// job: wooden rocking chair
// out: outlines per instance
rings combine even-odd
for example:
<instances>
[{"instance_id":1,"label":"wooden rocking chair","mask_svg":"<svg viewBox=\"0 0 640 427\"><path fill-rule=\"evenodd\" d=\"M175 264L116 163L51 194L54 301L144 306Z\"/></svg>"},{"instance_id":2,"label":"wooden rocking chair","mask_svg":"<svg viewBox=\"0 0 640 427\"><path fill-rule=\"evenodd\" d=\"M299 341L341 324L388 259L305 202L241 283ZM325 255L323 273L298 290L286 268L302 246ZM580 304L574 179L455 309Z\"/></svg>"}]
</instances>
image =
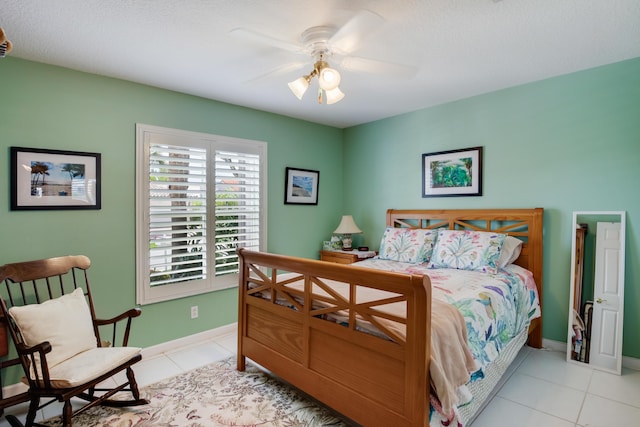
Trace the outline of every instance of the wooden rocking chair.
<instances>
[{"instance_id":1,"label":"wooden rocking chair","mask_svg":"<svg viewBox=\"0 0 640 427\"><path fill-rule=\"evenodd\" d=\"M141 311L135 308L110 319L96 319L87 273L91 263L87 256L66 256L34 261L9 264L0 267L0 280L4 285L1 290L0 306L18 355L16 364L22 364L25 376L22 380L30 387L24 396L13 397L12 403L30 400L25 426L33 426L38 410L56 401L64 402L62 414L63 426L72 426L72 417L97 404L120 407L147 404L147 400L141 399L133 371L131 366L142 359L141 349L127 346L132 318L140 316ZM122 371L126 371L126 381L114 388L96 388L102 382ZM121 347L112 346L101 338L100 329L108 329L111 333L110 338L113 343L120 339ZM120 391L129 392L133 399L125 400L115 400L110 398ZM89 402L74 411L71 401L74 396ZM7 415L6 419L13 426L23 426L15 416ZM117 325L124 325L124 331L117 331ZM47 401L41 404L43 397ZM4 362L5 367L11 363Z\"/></svg>"}]
</instances>

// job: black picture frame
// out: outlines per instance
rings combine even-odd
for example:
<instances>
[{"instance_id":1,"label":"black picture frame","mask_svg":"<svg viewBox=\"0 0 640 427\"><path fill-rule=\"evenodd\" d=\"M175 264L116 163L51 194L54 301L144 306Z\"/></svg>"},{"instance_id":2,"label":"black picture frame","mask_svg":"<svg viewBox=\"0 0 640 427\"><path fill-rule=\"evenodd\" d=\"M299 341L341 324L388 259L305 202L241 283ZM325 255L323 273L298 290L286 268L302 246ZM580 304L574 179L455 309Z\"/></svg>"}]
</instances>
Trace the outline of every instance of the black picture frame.
<instances>
[{"instance_id":1,"label":"black picture frame","mask_svg":"<svg viewBox=\"0 0 640 427\"><path fill-rule=\"evenodd\" d=\"M311 205L318 205L319 179L320 171L297 168L286 167L285 174L285 189L284 204Z\"/></svg>"},{"instance_id":2,"label":"black picture frame","mask_svg":"<svg viewBox=\"0 0 640 427\"><path fill-rule=\"evenodd\" d=\"M447 197L482 196L482 175L483 147L472 147L468 148L422 154L422 197Z\"/></svg>"},{"instance_id":3,"label":"black picture frame","mask_svg":"<svg viewBox=\"0 0 640 427\"><path fill-rule=\"evenodd\" d=\"M101 209L101 154L97 153L18 147L10 147L10 210L68 210Z\"/></svg>"}]
</instances>

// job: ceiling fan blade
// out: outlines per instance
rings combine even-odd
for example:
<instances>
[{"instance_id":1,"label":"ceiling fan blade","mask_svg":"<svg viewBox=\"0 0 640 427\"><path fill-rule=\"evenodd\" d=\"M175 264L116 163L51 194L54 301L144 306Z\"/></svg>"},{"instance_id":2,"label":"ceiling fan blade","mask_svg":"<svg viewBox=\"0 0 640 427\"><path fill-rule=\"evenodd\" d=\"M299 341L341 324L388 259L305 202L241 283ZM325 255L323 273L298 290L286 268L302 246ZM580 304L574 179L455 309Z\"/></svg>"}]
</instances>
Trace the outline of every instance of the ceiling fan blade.
<instances>
[{"instance_id":1,"label":"ceiling fan blade","mask_svg":"<svg viewBox=\"0 0 640 427\"><path fill-rule=\"evenodd\" d=\"M274 47L288 51L298 53L304 53L303 48L300 44L281 39L259 32L250 29L239 27L240 28L235 28L229 31L230 34L241 39L248 40L246 41L257 43Z\"/></svg>"},{"instance_id":2,"label":"ceiling fan blade","mask_svg":"<svg viewBox=\"0 0 640 427\"><path fill-rule=\"evenodd\" d=\"M340 64L343 69L350 71L364 72L371 73L383 74L396 77L409 79L413 77L417 74L418 68L415 66L396 63L385 61L376 60L359 57L348 56L342 59Z\"/></svg>"},{"instance_id":3,"label":"ceiling fan blade","mask_svg":"<svg viewBox=\"0 0 640 427\"><path fill-rule=\"evenodd\" d=\"M250 84L254 84L263 80L280 76L287 74L300 69L309 64L307 60L306 62L294 62L277 67L270 70L263 74L251 79L246 81L245 83Z\"/></svg>"},{"instance_id":4,"label":"ceiling fan blade","mask_svg":"<svg viewBox=\"0 0 640 427\"><path fill-rule=\"evenodd\" d=\"M341 55L345 55L355 51L358 47L361 41L379 28L384 22L384 18L376 13L366 9L362 9L336 32L329 40L329 44L332 50Z\"/></svg>"}]
</instances>

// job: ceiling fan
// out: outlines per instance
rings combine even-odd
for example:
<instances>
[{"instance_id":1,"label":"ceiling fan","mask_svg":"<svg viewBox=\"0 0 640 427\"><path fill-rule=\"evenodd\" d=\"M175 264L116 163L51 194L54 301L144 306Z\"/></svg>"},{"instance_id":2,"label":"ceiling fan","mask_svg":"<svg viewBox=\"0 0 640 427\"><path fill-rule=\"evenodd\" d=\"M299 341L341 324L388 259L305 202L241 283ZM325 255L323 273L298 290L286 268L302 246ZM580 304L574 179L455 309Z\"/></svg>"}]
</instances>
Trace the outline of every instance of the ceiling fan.
<instances>
[{"instance_id":1,"label":"ceiling fan","mask_svg":"<svg viewBox=\"0 0 640 427\"><path fill-rule=\"evenodd\" d=\"M317 76L319 85L318 96L318 102L323 103L323 93L327 104L333 104L344 98L344 94L339 87L341 77L338 70L330 67L328 60L334 61L343 70L391 75L405 78L409 78L416 74L417 68L413 66L366 58L350 55L360 47L362 40L381 27L384 21L381 16L369 10L363 9L358 12L340 28L330 25L314 26L307 29L302 33L298 42L292 42L245 28L236 28L230 31L232 35L294 53L307 55L313 57L313 69L307 74L289 83L289 87L296 96L301 100L313 78ZM288 63L257 77L253 81L288 73L308 65L308 60Z\"/></svg>"}]
</instances>

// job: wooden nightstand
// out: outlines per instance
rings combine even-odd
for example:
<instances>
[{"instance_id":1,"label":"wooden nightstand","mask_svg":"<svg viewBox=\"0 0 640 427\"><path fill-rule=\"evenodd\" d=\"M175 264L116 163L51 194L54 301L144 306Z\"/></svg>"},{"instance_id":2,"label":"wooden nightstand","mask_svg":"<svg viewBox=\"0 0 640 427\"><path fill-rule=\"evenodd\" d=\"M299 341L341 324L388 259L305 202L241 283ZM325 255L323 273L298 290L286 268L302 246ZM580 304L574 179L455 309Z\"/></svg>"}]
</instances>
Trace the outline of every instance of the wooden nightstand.
<instances>
[{"instance_id":1,"label":"wooden nightstand","mask_svg":"<svg viewBox=\"0 0 640 427\"><path fill-rule=\"evenodd\" d=\"M351 264L375 256L375 252L371 251L366 252L364 257L360 257L361 252L357 251L340 251L320 250L320 260L323 261L336 263L343 264Z\"/></svg>"}]
</instances>

